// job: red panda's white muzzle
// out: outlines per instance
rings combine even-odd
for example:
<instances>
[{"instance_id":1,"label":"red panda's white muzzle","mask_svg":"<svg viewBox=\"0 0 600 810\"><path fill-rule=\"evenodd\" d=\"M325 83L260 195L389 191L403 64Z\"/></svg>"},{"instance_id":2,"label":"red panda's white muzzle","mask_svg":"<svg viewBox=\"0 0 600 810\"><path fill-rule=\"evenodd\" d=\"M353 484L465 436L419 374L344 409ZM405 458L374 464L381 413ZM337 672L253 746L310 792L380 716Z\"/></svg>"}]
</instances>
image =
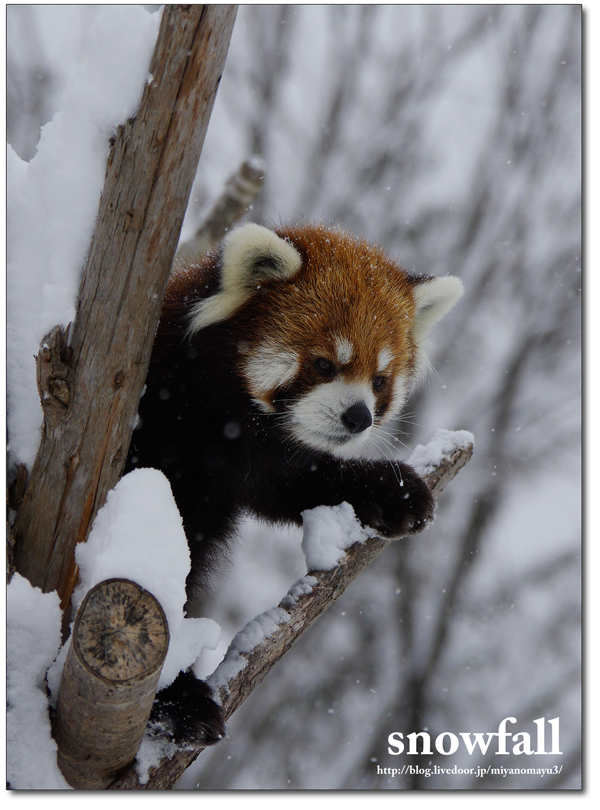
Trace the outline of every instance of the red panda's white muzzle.
<instances>
[{"instance_id":1,"label":"red panda's white muzzle","mask_svg":"<svg viewBox=\"0 0 600 810\"><path fill-rule=\"evenodd\" d=\"M346 457L364 443L372 429L375 399L371 386L367 384L348 383L339 378L318 385L294 402L289 409L288 428L295 439L315 449Z\"/></svg>"}]
</instances>

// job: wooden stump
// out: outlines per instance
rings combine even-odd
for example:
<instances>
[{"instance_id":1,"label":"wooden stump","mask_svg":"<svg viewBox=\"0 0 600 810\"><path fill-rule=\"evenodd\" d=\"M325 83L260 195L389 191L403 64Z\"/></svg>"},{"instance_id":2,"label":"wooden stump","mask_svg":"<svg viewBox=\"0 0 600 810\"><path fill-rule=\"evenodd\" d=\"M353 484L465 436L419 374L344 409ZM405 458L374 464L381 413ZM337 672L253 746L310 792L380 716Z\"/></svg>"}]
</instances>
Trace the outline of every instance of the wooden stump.
<instances>
[{"instance_id":1,"label":"wooden stump","mask_svg":"<svg viewBox=\"0 0 600 810\"><path fill-rule=\"evenodd\" d=\"M72 641L63 672L56 712L55 735L58 746L58 764L66 779L73 788L90 789L104 789L123 768L133 762L147 724L169 641L168 625L162 607L152 595L133 582L123 579L111 579L96 585L86 596L79 610L74 627Z\"/></svg>"}]
</instances>

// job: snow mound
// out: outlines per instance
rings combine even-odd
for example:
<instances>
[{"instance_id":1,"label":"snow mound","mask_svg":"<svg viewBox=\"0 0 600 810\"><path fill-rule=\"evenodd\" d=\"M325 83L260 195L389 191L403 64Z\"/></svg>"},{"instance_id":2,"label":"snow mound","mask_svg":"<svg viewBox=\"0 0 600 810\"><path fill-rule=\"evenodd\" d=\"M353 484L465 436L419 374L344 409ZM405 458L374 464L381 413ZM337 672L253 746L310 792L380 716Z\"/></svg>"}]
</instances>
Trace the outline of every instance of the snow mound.
<instances>
[{"instance_id":1,"label":"snow mound","mask_svg":"<svg viewBox=\"0 0 600 810\"><path fill-rule=\"evenodd\" d=\"M407 462L422 478L430 473L441 463L443 459L451 454L456 450L464 448L474 444L474 435L466 430L452 431L437 429L431 440L425 445L417 445Z\"/></svg>"}]
</instances>

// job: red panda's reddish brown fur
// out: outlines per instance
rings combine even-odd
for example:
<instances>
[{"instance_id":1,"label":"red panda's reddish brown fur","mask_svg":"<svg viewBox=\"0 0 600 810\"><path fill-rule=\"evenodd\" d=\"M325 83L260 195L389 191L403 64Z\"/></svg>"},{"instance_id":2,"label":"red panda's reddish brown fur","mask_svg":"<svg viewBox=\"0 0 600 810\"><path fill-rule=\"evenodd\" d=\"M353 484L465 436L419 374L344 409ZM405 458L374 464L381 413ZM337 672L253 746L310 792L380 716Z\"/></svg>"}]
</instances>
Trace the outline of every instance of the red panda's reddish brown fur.
<instances>
[{"instance_id":1,"label":"red panda's reddish brown fur","mask_svg":"<svg viewBox=\"0 0 600 810\"><path fill-rule=\"evenodd\" d=\"M255 342L266 334L283 345L298 348L304 361L309 351L316 356L336 357L335 336L343 337L354 349L352 359L344 366L343 373L348 380L362 381L369 379L377 366L377 359L383 348L390 347L394 356L392 366L394 372L410 375L414 365L414 346L410 333L415 307L411 284L396 264L386 257L382 251L362 241L350 239L344 232L314 226L282 230L278 232L293 243L303 259L301 273L284 282L273 283L266 294L256 296L246 319L249 334Z\"/></svg>"},{"instance_id":2,"label":"red panda's reddish brown fur","mask_svg":"<svg viewBox=\"0 0 600 810\"><path fill-rule=\"evenodd\" d=\"M301 523L303 511L317 506L350 503L360 521L391 537L421 530L433 516L433 501L425 484L408 465L398 461L365 460L365 452L379 425L398 413L415 383L427 370L426 338L432 326L460 297L463 285L453 277L439 278L407 274L379 248L343 232L318 225L268 230L254 224L233 230L214 254L177 270L169 283L145 389L139 408L140 421L132 440L127 467L152 466L162 470L170 481L190 546L192 569L187 583L190 601L231 539L241 515L249 512L269 521ZM188 733L200 728L192 710Z\"/></svg>"}]
</instances>

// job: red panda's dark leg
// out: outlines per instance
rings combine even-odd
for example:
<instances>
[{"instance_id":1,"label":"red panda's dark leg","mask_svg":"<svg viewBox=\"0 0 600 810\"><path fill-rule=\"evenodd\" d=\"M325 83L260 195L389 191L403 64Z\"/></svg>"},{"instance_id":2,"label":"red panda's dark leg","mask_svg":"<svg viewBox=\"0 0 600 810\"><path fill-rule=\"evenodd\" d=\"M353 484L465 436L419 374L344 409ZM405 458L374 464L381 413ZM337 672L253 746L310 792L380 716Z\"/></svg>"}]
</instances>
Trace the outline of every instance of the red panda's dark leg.
<instances>
[{"instance_id":1,"label":"red panda's dark leg","mask_svg":"<svg viewBox=\"0 0 600 810\"><path fill-rule=\"evenodd\" d=\"M343 461L327 455L314 454L299 468L283 467L273 474L270 486L250 494L251 508L260 516L274 522L286 521L301 524L301 512L322 505L336 505L345 501L351 504L359 520L385 536L396 537L420 531L434 516L434 501L426 484L409 465L398 462L356 460Z\"/></svg>"}]
</instances>

